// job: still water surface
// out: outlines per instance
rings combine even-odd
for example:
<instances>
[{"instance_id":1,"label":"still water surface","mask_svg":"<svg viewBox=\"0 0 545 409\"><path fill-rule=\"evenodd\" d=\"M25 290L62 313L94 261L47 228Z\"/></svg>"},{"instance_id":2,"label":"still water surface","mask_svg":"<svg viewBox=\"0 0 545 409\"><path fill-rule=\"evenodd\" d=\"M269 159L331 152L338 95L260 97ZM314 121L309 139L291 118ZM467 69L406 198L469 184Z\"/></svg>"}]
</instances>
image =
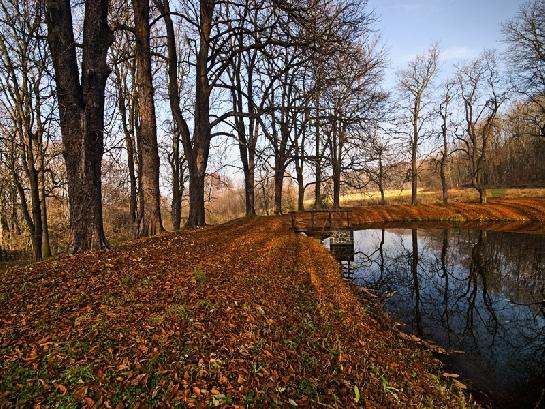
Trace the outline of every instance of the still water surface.
<instances>
[{"instance_id":1,"label":"still water surface","mask_svg":"<svg viewBox=\"0 0 545 409\"><path fill-rule=\"evenodd\" d=\"M331 246L331 239L326 239L325 243L342 263L345 275L359 285L372 289L383 296L385 307L395 319L404 324L405 330L443 346L449 353L444 359L447 369L462 374L462 380L481 392L499 408L545 407L545 268L545 236L540 235L457 229L440 230L430 229L373 229L353 232L353 250L350 243Z\"/></svg>"}]
</instances>

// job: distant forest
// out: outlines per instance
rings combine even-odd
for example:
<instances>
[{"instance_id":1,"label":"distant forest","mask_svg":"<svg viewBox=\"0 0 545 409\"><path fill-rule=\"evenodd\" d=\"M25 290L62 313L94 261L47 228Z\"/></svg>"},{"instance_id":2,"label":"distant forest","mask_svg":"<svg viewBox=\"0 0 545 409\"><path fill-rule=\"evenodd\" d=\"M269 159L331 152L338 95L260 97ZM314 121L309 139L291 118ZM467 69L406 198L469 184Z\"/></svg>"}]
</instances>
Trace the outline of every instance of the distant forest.
<instances>
[{"instance_id":1,"label":"distant forest","mask_svg":"<svg viewBox=\"0 0 545 409\"><path fill-rule=\"evenodd\" d=\"M545 0L529 0L501 28L506 51L483 50L478 57L455 66L450 76L441 72L441 48L434 44L412 59L397 75L396 87L385 88L384 74L389 58L380 36L380 24L364 0L200 0L3 0L0 4L0 251L31 249L35 261L59 252L107 248L121 240L155 235L166 229L203 226L237 216L282 213L290 209L339 207L344 194L377 190L385 203L385 189L410 189L412 203L417 205L422 188L440 191L446 205L450 189L468 187L478 192L480 203L487 203L487 188L545 185Z\"/></svg>"}]
</instances>

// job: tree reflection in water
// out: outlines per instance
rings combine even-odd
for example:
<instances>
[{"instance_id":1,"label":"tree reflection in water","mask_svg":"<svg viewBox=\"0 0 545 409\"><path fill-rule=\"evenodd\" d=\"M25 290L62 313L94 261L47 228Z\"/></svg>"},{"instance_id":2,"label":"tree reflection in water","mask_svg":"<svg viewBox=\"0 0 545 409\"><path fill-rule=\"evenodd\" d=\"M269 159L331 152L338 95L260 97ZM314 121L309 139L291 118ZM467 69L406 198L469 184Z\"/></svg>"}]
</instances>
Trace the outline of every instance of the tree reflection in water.
<instances>
[{"instance_id":1,"label":"tree reflection in water","mask_svg":"<svg viewBox=\"0 0 545 409\"><path fill-rule=\"evenodd\" d=\"M460 372L469 383L489 396L497 407L534 407L545 387L545 302L545 236L470 230L423 230L392 229L388 230L364 230L354 232L355 256L350 268L355 283L370 288L383 295L385 306L395 318L405 324L407 330L434 341L451 352L444 360L449 368Z\"/></svg>"}]
</instances>

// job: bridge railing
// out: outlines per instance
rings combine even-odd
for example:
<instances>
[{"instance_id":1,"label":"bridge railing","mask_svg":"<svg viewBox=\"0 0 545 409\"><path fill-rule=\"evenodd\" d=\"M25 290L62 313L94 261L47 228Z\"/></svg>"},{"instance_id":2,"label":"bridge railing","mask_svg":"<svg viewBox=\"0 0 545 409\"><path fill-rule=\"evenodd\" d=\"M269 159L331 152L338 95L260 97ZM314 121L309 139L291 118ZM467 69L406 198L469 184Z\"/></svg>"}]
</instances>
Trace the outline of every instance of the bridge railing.
<instances>
[{"instance_id":1,"label":"bridge railing","mask_svg":"<svg viewBox=\"0 0 545 409\"><path fill-rule=\"evenodd\" d=\"M304 232L309 233L323 231L327 231L343 229L350 229L352 226L352 209L322 209L318 210L296 211L289 212L291 219L291 230L298 232Z\"/></svg>"}]
</instances>

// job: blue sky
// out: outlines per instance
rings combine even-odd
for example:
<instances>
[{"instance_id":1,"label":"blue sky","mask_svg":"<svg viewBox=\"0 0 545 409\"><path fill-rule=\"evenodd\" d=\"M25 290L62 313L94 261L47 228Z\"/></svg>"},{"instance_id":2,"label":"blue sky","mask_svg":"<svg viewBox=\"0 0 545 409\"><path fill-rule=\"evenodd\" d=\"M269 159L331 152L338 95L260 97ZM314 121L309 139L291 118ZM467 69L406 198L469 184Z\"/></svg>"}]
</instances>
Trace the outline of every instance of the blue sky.
<instances>
[{"instance_id":1,"label":"blue sky","mask_svg":"<svg viewBox=\"0 0 545 409\"><path fill-rule=\"evenodd\" d=\"M501 27L501 23L515 15L525 0L368 0L368 7L374 11L378 20L375 26L380 30L383 41L389 53L390 66L386 78L386 86L392 86L395 72L404 66L415 55L422 52L435 42L439 44L441 51L441 63L443 74L448 73L456 62L475 57L484 49L503 49Z\"/></svg>"}]
</instances>

